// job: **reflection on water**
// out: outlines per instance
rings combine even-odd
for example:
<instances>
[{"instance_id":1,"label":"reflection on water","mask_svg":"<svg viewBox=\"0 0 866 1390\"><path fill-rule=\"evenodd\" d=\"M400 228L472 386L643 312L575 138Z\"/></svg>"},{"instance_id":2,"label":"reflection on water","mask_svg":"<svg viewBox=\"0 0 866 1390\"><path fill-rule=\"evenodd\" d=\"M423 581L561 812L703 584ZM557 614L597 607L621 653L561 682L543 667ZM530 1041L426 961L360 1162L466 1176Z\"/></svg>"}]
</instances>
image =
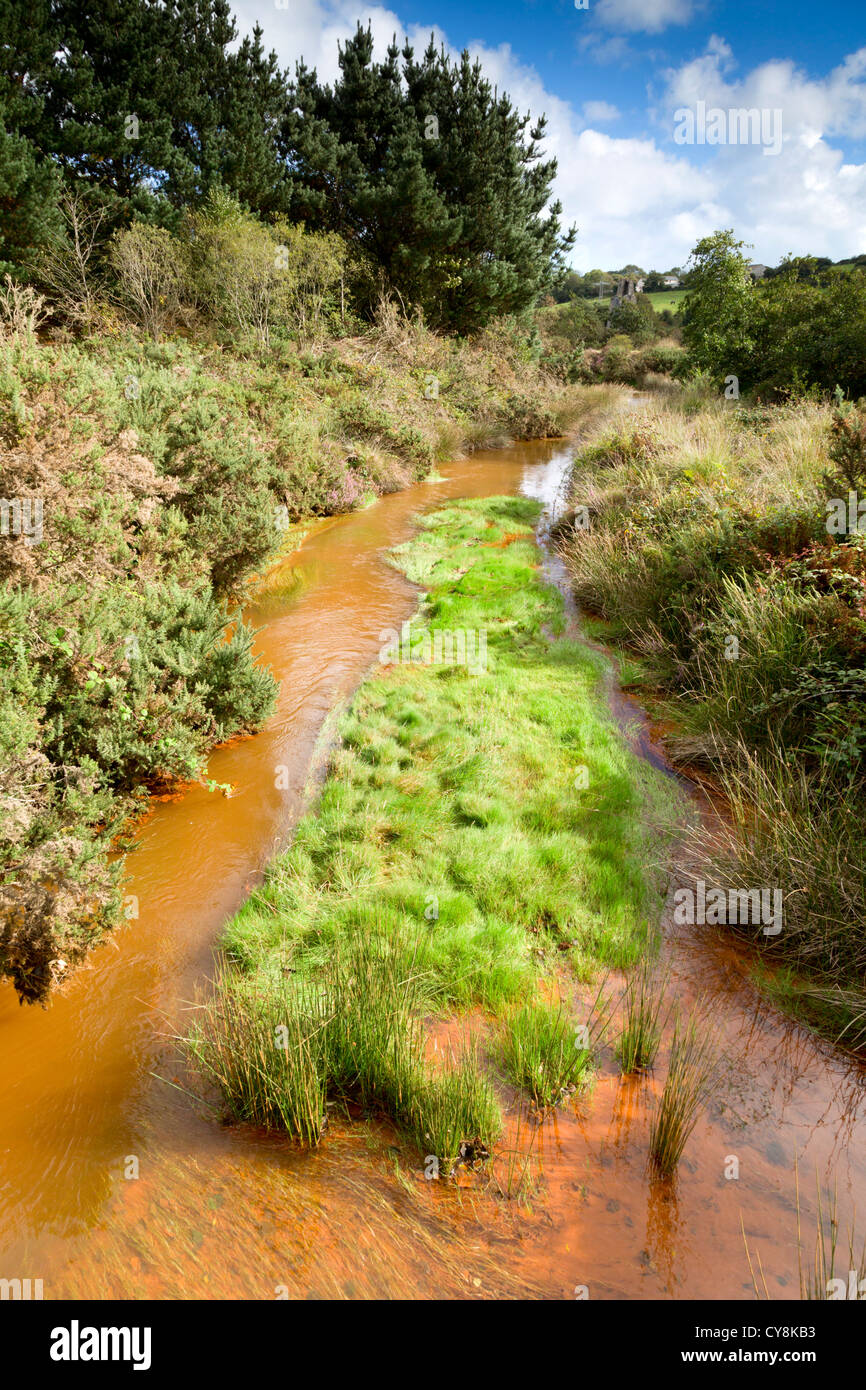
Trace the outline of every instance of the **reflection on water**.
<instances>
[{"instance_id":1,"label":"reflection on water","mask_svg":"<svg viewBox=\"0 0 866 1390\"><path fill-rule=\"evenodd\" d=\"M249 890L301 811L322 723L376 658L383 630L399 626L415 607L414 589L382 556L410 534L416 512L447 498L522 492L555 507L570 456L562 444L539 443L481 455L442 469L443 480L386 497L362 512L316 524L249 610L260 656L282 681L279 708L263 733L222 747L210 759L209 777L235 788L229 798L194 786L152 807L127 862L128 891L139 899L139 920L122 925L46 1010L19 1007L10 988L0 992L0 1277L43 1277L46 1296L201 1297L295 1297L573 1296L574 1286L587 1283L592 1297L747 1297L752 1292L740 1232L740 1214L775 1296L797 1296L792 1160L799 1153L802 1173L837 1174L843 1222L857 1196L866 1211L864 1159L850 1142L864 1103L863 1070L776 1015L756 996L736 948L706 932L669 931L666 948L677 994L686 1001L710 993L725 1043L730 1085L724 1099L698 1122L676 1187L649 1182L646 1166L648 1125L659 1083L602 1073L589 1100L548 1120L537 1137L544 1180L530 1208L427 1183L386 1132L355 1128L336 1134L314 1155L298 1154L281 1141L222 1128L169 1082L184 1083L170 1035L187 1025L197 982L207 979L220 926ZM740 1180L724 1179L725 1157L739 1156ZM805 1224L813 1210L808 1182L801 1183ZM138 1179L123 1177L130 1157L138 1159ZM550 578L562 579L554 557L547 558ZM629 703L627 719L640 725L640 711Z\"/></svg>"}]
</instances>

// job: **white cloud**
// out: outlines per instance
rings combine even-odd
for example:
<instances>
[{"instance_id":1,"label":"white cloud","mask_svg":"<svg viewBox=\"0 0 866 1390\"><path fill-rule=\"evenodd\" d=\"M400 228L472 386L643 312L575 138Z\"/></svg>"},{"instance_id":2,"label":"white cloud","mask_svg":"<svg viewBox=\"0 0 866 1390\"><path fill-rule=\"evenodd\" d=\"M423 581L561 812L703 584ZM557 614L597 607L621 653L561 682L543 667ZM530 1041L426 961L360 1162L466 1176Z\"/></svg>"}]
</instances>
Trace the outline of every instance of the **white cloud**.
<instances>
[{"instance_id":1,"label":"white cloud","mask_svg":"<svg viewBox=\"0 0 866 1390\"><path fill-rule=\"evenodd\" d=\"M866 165L851 164L831 142L836 137L866 135L866 47L851 55L822 80L807 77L788 61L769 62L736 80L733 50L724 38L714 35L703 55L664 76L666 87L663 110L656 106L657 136L616 137L596 129L619 115L608 103L587 101L580 108L548 91L541 77L506 44L493 49L480 42L468 46L479 57L490 80L509 93L519 110L548 114L546 152L560 163L554 192L563 204L563 223L580 228L573 260L581 269L634 262L654 269L684 262L698 237L731 225L743 239L753 243L755 259L774 264L789 250L840 257L866 250ZM258 19L266 42L291 69L300 55L329 82L337 75L337 41L351 37L358 19L371 22L379 55L395 33L399 43L407 36L419 50L427 45L431 26L404 27L398 15L386 6L360 7L355 0L291 0L291 9L263 11L257 0L234 0L240 30L247 33ZM717 147L699 152L672 144L673 110L700 100L722 107L763 106L783 110L783 149L777 157L764 157L758 147ZM639 13L654 23L674 9L673 0L642 0ZM446 35L437 28L436 37L453 54ZM616 0L617 4L637 10L634 0Z\"/></svg>"},{"instance_id":2,"label":"white cloud","mask_svg":"<svg viewBox=\"0 0 866 1390\"><path fill-rule=\"evenodd\" d=\"M703 171L716 190L717 203L728 210L728 225L753 246L756 258L772 265L789 251L827 255L835 259L863 251L866 225L866 165L845 164L843 154L832 142L839 137L857 139L866 134L866 49L860 49L822 79L811 78L786 59L765 63L740 78L731 77L731 50L724 41L715 38L705 54L668 75L666 135L673 129L673 111L704 101L707 107L781 111L782 147L777 156L766 156L759 145L733 145L704 150Z\"/></svg>"},{"instance_id":3,"label":"white cloud","mask_svg":"<svg viewBox=\"0 0 866 1390\"><path fill-rule=\"evenodd\" d=\"M696 0L599 0L594 9L595 18L606 27L612 29L620 29L630 32L658 33L672 25L682 25L690 22L697 8Z\"/></svg>"},{"instance_id":4,"label":"white cloud","mask_svg":"<svg viewBox=\"0 0 866 1390\"><path fill-rule=\"evenodd\" d=\"M603 100L591 100L584 103L582 109L582 114L585 121L590 124L595 123L605 123L619 119L621 114L618 108Z\"/></svg>"}]
</instances>

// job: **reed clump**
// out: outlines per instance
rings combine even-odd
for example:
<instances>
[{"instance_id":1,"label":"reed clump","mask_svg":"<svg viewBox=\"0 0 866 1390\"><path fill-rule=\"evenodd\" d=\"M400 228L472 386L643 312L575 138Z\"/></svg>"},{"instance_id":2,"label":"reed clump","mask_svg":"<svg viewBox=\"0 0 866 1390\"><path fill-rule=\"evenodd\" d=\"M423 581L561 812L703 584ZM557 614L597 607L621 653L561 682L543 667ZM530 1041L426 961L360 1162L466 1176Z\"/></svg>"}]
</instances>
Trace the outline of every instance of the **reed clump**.
<instances>
[{"instance_id":1,"label":"reed clump","mask_svg":"<svg viewBox=\"0 0 866 1390\"><path fill-rule=\"evenodd\" d=\"M811 1259L804 1256L803 1227L798 1168L795 1161L795 1177L799 1287L801 1301L836 1301L866 1298L866 1238L858 1252L854 1221L849 1226L847 1236L847 1258L840 1252L840 1224L838 1218L838 1191L835 1180L832 1189L822 1187L817 1171L815 1176L816 1194L814 1247ZM770 1300L770 1294L759 1253L756 1251L757 1276L745 1232L743 1227L743 1240L756 1298Z\"/></svg>"},{"instance_id":2,"label":"reed clump","mask_svg":"<svg viewBox=\"0 0 866 1390\"><path fill-rule=\"evenodd\" d=\"M227 964L217 973L214 995L184 1044L199 1073L216 1084L228 1113L234 1120L285 1132L305 1146L317 1146L326 1127L328 1102L352 1101L387 1117L448 1175L460 1161L484 1156L501 1131L501 1113L491 1086L482 1073L476 1051L468 1046L448 1068L433 1073L425 1063L422 1013L429 1004L430 984L418 963L418 943L357 933L341 942L315 980L247 980Z\"/></svg>"},{"instance_id":3,"label":"reed clump","mask_svg":"<svg viewBox=\"0 0 866 1390\"><path fill-rule=\"evenodd\" d=\"M716 1041L705 1015L696 1011L684 1022L678 1017L675 1022L671 1046L668 1074L650 1132L650 1161L656 1172L662 1177L672 1177L676 1172L687 1141L694 1129L702 1106L713 1092L718 1079L719 1063Z\"/></svg>"},{"instance_id":4,"label":"reed clump","mask_svg":"<svg viewBox=\"0 0 866 1390\"><path fill-rule=\"evenodd\" d=\"M605 1030L608 1008L599 991L584 1022L572 1018L560 1003L555 1005L534 1001L525 1003L506 1021L500 1034L499 1057L509 1079L528 1093L538 1109L544 1110L563 1103L588 1084Z\"/></svg>"},{"instance_id":5,"label":"reed clump","mask_svg":"<svg viewBox=\"0 0 866 1390\"><path fill-rule=\"evenodd\" d=\"M663 1030L670 1013L669 1008L665 1008L664 995L668 976L657 976L649 957L645 959L629 978L624 991L624 1020L617 1046L617 1053L624 1074L648 1070L653 1066L658 1052Z\"/></svg>"}]
</instances>

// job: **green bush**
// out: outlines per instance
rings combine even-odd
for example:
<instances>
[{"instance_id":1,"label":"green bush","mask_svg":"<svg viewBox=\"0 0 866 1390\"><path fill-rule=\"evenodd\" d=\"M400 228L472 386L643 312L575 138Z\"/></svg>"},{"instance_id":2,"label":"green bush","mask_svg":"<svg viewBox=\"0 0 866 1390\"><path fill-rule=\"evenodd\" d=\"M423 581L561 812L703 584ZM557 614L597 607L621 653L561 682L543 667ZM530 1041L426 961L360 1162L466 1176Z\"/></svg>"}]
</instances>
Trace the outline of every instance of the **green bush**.
<instances>
[{"instance_id":1,"label":"green bush","mask_svg":"<svg viewBox=\"0 0 866 1390\"><path fill-rule=\"evenodd\" d=\"M680 347L662 344L654 344L643 348L634 358L634 367L639 373L650 372L670 376L676 380L682 380L689 374L690 364L688 354Z\"/></svg>"},{"instance_id":2,"label":"green bush","mask_svg":"<svg viewBox=\"0 0 866 1390\"><path fill-rule=\"evenodd\" d=\"M203 317L213 319L223 330L234 335L250 335L266 346L276 331L307 337L320 335L334 320L341 306L340 293L346 270L346 247L339 237L329 233L310 233L282 218L267 226L226 194L212 191L204 208L189 214L185 226L184 265L183 293Z\"/></svg>"}]
</instances>

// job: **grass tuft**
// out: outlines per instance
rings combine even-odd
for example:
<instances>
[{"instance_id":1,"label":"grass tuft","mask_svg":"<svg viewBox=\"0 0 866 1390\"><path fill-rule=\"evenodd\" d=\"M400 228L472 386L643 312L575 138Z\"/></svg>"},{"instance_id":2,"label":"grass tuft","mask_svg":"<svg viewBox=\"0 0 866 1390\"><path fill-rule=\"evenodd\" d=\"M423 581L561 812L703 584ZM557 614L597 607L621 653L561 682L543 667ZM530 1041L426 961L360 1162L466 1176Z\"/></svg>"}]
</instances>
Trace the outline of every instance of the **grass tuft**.
<instances>
[{"instance_id":1,"label":"grass tuft","mask_svg":"<svg viewBox=\"0 0 866 1390\"><path fill-rule=\"evenodd\" d=\"M488 1151L501 1130L501 1116L491 1086L481 1072L476 1051L467 1047L455 1064L440 1072L430 1072L425 1063L421 1014L428 1001L427 983L419 967L417 943L389 941L358 933L342 941L318 979L270 983L258 991L228 966L217 975L215 995L188 1039L188 1051L201 1072L217 1084L233 1119L285 1131L306 1146L318 1145L325 1127L328 1100L353 1101L372 1113L386 1114L423 1153L433 1156L449 1175L460 1160L474 1160Z\"/></svg>"},{"instance_id":2,"label":"grass tuft","mask_svg":"<svg viewBox=\"0 0 866 1390\"><path fill-rule=\"evenodd\" d=\"M660 978L655 973L648 956L631 974L624 990L624 1021L616 1051L625 1074L652 1069L658 1051L663 1030L670 1012L664 1006L664 993L668 978L666 974Z\"/></svg>"},{"instance_id":3,"label":"grass tuft","mask_svg":"<svg viewBox=\"0 0 866 1390\"><path fill-rule=\"evenodd\" d=\"M677 1018L674 1027L667 1078L650 1130L650 1158L652 1166L659 1175L669 1178L675 1175L687 1141L695 1127L701 1107L712 1093L718 1074L718 1060L715 1041L705 1018L694 1013L685 1023Z\"/></svg>"},{"instance_id":4,"label":"grass tuft","mask_svg":"<svg viewBox=\"0 0 866 1390\"><path fill-rule=\"evenodd\" d=\"M499 1058L510 1080L529 1093L536 1107L543 1110L562 1104L588 1084L602 1038L606 1021L606 1001L602 1001L599 992L589 1012L589 1020L579 1022L568 1015L561 1002L555 1006L542 1002L527 1002L505 1022L500 1037Z\"/></svg>"}]
</instances>

